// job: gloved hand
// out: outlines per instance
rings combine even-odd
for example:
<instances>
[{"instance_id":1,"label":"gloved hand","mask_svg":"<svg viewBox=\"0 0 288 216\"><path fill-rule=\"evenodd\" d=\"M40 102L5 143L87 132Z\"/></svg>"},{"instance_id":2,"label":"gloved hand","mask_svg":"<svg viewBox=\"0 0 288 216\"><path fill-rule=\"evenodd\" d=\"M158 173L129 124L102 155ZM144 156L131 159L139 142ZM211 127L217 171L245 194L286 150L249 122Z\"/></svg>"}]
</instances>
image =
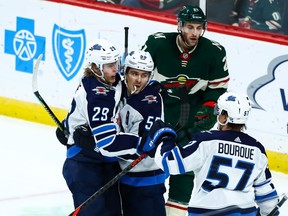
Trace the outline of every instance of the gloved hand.
<instances>
[{"instance_id":1,"label":"gloved hand","mask_svg":"<svg viewBox=\"0 0 288 216\"><path fill-rule=\"evenodd\" d=\"M92 133L88 125L81 125L77 127L76 128L73 134L73 137L75 144L83 149L92 150L94 150L95 146L95 141L92 135Z\"/></svg>"},{"instance_id":2,"label":"gloved hand","mask_svg":"<svg viewBox=\"0 0 288 216\"><path fill-rule=\"evenodd\" d=\"M63 131L58 127L57 126L56 132L56 136L59 142L64 145L67 146L67 142L68 140Z\"/></svg>"},{"instance_id":3,"label":"gloved hand","mask_svg":"<svg viewBox=\"0 0 288 216\"><path fill-rule=\"evenodd\" d=\"M216 122L216 115L214 115L214 107L204 105L208 103L205 103L196 114L195 117L194 127L198 127L203 130L208 130L212 128ZM216 104L213 102L209 102L210 104L212 103Z\"/></svg>"},{"instance_id":4,"label":"gloved hand","mask_svg":"<svg viewBox=\"0 0 288 216\"><path fill-rule=\"evenodd\" d=\"M150 157L154 157L157 146L162 142L167 142L171 143L171 141L174 142L177 136L176 132L175 132L170 124L166 123L165 124L162 120L158 120L153 123L153 124L149 131L144 132L144 133L139 144L137 149L139 153L144 152L146 152Z\"/></svg>"},{"instance_id":5,"label":"gloved hand","mask_svg":"<svg viewBox=\"0 0 288 216\"><path fill-rule=\"evenodd\" d=\"M240 19L239 23L239 27L246 28L246 29L250 29L251 27L251 22L252 24L251 19L248 15L247 17L246 17L242 19Z\"/></svg>"}]
</instances>

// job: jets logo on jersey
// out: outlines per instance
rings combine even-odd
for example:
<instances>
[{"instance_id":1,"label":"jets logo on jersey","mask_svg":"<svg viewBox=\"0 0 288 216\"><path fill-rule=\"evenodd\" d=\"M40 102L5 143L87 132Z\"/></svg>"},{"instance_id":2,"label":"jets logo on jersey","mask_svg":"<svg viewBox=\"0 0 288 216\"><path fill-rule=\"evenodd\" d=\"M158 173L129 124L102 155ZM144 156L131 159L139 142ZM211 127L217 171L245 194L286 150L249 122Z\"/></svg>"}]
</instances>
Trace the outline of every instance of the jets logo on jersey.
<instances>
[{"instance_id":1,"label":"jets logo on jersey","mask_svg":"<svg viewBox=\"0 0 288 216\"><path fill-rule=\"evenodd\" d=\"M142 99L142 101L146 101L149 103L147 104L155 103L153 102L158 103L157 98L156 96L152 95L147 95L147 97L146 95L144 99Z\"/></svg>"},{"instance_id":2,"label":"jets logo on jersey","mask_svg":"<svg viewBox=\"0 0 288 216\"><path fill-rule=\"evenodd\" d=\"M91 90L96 92L94 93L97 95L107 95L107 92L109 92L109 90L103 87L97 87Z\"/></svg>"}]
</instances>

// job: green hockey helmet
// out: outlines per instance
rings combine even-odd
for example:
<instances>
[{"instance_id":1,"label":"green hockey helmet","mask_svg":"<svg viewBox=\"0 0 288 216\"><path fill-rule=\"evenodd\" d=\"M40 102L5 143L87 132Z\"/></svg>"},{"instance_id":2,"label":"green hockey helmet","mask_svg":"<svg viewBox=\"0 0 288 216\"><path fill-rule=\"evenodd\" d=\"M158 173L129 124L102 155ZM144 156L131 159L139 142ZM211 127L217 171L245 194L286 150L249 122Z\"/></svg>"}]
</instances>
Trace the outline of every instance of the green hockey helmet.
<instances>
[{"instance_id":1,"label":"green hockey helmet","mask_svg":"<svg viewBox=\"0 0 288 216\"><path fill-rule=\"evenodd\" d=\"M202 23L204 24L204 28L206 28L207 20L207 19L201 8L197 6L185 5L187 6L183 6L181 10L179 11L178 15L178 19L177 19L180 26L183 26L184 22L197 23Z\"/></svg>"}]
</instances>

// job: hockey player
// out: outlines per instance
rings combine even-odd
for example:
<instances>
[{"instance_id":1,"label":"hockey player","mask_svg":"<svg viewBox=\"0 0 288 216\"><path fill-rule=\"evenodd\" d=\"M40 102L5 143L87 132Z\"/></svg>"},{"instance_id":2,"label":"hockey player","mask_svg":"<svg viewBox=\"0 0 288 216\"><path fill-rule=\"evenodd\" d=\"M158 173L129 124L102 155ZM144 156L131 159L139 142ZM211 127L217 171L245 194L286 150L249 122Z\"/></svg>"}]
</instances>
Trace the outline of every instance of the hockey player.
<instances>
[{"instance_id":1,"label":"hockey player","mask_svg":"<svg viewBox=\"0 0 288 216\"><path fill-rule=\"evenodd\" d=\"M235 7L232 13L233 21L232 26L238 26L244 28L251 29L260 30L278 33L282 30L281 22L281 18L280 7L278 0L236 0L235 3Z\"/></svg>"},{"instance_id":2,"label":"hockey player","mask_svg":"<svg viewBox=\"0 0 288 216\"><path fill-rule=\"evenodd\" d=\"M257 214L257 205L261 215L268 215L278 202L278 197L277 192L271 180L271 174L268 167L268 160L266 155L264 146L254 138L243 132L251 110L250 100L247 96L232 92L227 92L219 97L215 110L217 116L218 130L207 131L196 134L191 141L182 147L175 146L174 138L174 134L167 140L161 143L154 142L155 145L159 145L156 150L155 159L156 163L168 174L176 174L188 172L193 170L195 174L195 186L189 203L188 216L213 215L223 215L228 216L233 215L252 216ZM166 127L164 122L161 127Z\"/></svg>"},{"instance_id":3,"label":"hockey player","mask_svg":"<svg viewBox=\"0 0 288 216\"><path fill-rule=\"evenodd\" d=\"M158 119L164 119L163 106L162 98L159 92L159 83L150 81L153 76L154 63L149 53L144 51L131 51L125 59L124 70L124 79L127 87L124 96L124 104L120 111L120 125L124 134L134 134L138 137L142 137L143 133L149 130L154 122ZM165 204L164 193L166 192L165 183L166 175L155 163L153 158L147 157L120 179L120 186L123 210L124 216L166 216L165 209ZM97 130L102 132L99 135L95 134L98 146L103 155L112 157L117 156L122 159L119 162L122 169L125 168L143 152L137 152L137 143L132 135L129 140L124 140L121 133L116 136L111 134L114 127L108 124L99 126Z\"/></svg>"},{"instance_id":4,"label":"hockey player","mask_svg":"<svg viewBox=\"0 0 288 216\"><path fill-rule=\"evenodd\" d=\"M69 188L72 193L75 208L85 201L118 173L120 169L118 162L114 161L110 158L103 157L98 149L86 142L92 139L81 140L75 131L81 131L81 133L88 133L100 125L115 121L117 110L121 95L121 86L120 77L118 73L120 64L120 53L111 43L105 40L98 39L89 46L85 56L86 61L88 64L80 84L74 96L69 113L64 121L64 125L69 133L68 141L64 139L59 130L56 131L58 139L64 144L68 145L67 152L67 156L63 168L63 175ZM116 184L102 195L81 210L78 215L85 216L117 216L121 215L121 209L119 192Z\"/></svg>"},{"instance_id":5,"label":"hockey player","mask_svg":"<svg viewBox=\"0 0 288 216\"><path fill-rule=\"evenodd\" d=\"M145 44L142 48L150 53L153 59L155 66L155 70L154 79L160 81L168 95L164 98L165 122L170 122L174 128L181 114L188 115L188 120L185 126L177 132L178 136L177 140L177 144L181 146L187 143L195 132L212 128L216 121L213 112L214 105L220 95L226 91L228 84L229 78L225 48L218 43L203 37L205 31L207 26L207 20L202 10L196 6L184 6L180 11L178 15L178 32L167 33L159 32L149 36ZM182 216L186 215L188 204L193 186L193 172L181 175L171 175L169 179L169 196L166 205L167 216ZM188 96L188 101L190 108L189 113L181 113L180 108Z\"/></svg>"},{"instance_id":6,"label":"hockey player","mask_svg":"<svg viewBox=\"0 0 288 216\"><path fill-rule=\"evenodd\" d=\"M77 128L74 132L74 141L77 140L77 145L87 148L95 148L95 142L103 156L109 157L113 158L117 156L120 160L119 162L122 168L125 168L143 152L137 151L138 144L147 141L147 137L140 138L143 134L150 129L153 123L158 119L164 119L163 108L163 103L158 82L152 82L154 63L149 53L144 51L132 51L126 58L124 68L125 81L127 88L123 88L124 92L124 101L123 106L120 111L118 122L123 132L118 132L118 126L113 122L106 122L92 129L92 133L95 139L91 139L91 134L90 129L83 126ZM166 190L164 182L167 176L155 163L153 158L147 157L139 164L128 173L122 177L120 186L123 210L124 216L146 216L147 214L151 216L166 216L164 194ZM164 129L159 134L167 132Z\"/></svg>"}]
</instances>

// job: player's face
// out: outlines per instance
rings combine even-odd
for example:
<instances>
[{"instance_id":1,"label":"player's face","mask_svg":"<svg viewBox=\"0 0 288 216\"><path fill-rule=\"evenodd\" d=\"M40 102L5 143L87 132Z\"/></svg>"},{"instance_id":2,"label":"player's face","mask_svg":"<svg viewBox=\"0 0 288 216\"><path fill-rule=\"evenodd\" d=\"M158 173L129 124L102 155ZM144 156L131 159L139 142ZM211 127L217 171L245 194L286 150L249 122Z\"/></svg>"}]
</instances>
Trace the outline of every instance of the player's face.
<instances>
[{"instance_id":1,"label":"player's face","mask_svg":"<svg viewBox=\"0 0 288 216\"><path fill-rule=\"evenodd\" d=\"M182 35L185 41L188 45L192 47L196 45L197 44L199 39L203 32L204 28L202 23L193 23L185 22L183 26L181 28Z\"/></svg>"},{"instance_id":2,"label":"player's face","mask_svg":"<svg viewBox=\"0 0 288 216\"><path fill-rule=\"evenodd\" d=\"M126 81L128 89L129 94L138 94L146 85L148 81L150 75L148 72L132 68L129 68L128 72L126 74Z\"/></svg>"},{"instance_id":3,"label":"player's face","mask_svg":"<svg viewBox=\"0 0 288 216\"><path fill-rule=\"evenodd\" d=\"M115 83L116 79L116 75L118 71L119 67L118 68L118 63L116 62L112 63L106 64L103 65L104 78L107 83L107 84L111 85L111 84Z\"/></svg>"}]
</instances>

